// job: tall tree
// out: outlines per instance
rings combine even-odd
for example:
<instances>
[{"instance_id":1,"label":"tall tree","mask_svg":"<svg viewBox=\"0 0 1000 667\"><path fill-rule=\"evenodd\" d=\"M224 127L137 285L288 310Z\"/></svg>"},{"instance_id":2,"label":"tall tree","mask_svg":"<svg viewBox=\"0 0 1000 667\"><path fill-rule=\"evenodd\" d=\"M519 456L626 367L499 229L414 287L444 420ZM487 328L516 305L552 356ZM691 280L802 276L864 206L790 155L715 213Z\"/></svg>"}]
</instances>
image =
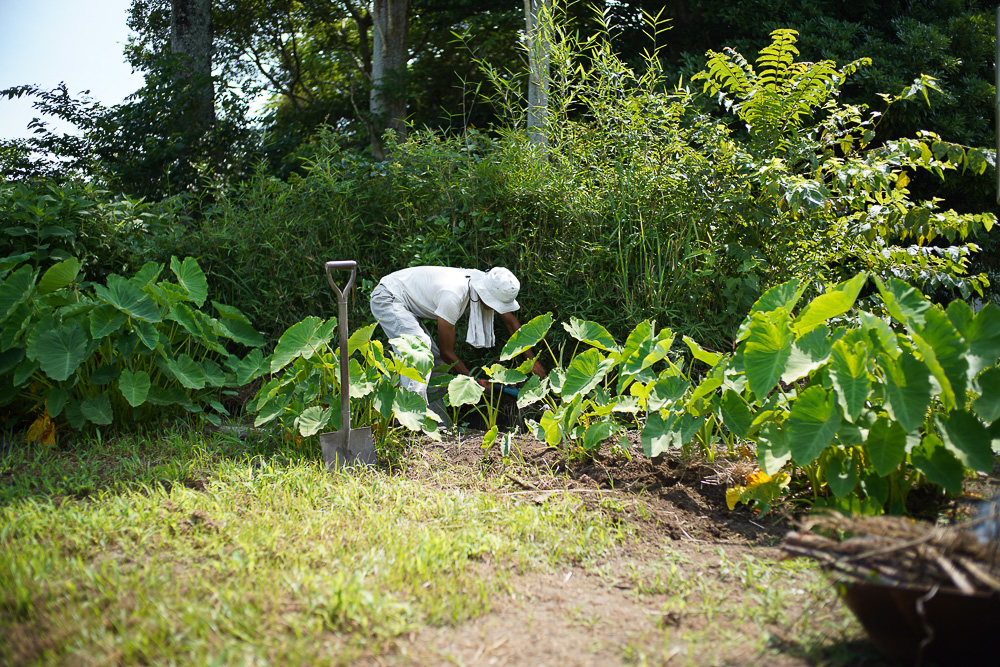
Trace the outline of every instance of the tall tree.
<instances>
[{"instance_id":1,"label":"tall tree","mask_svg":"<svg viewBox=\"0 0 1000 667\"><path fill-rule=\"evenodd\" d=\"M548 108L549 64L550 60L552 18L552 0L524 0L525 16L525 42L529 63L529 70L527 104L527 128L533 142L541 145L547 143L545 130Z\"/></svg>"},{"instance_id":2,"label":"tall tree","mask_svg":"<svg viewBox=\"0 0 1000 667\"><path fill-rule=\"evenodd\" d=\"M393 129L401 140L406 134L407 78L406 73L409 50L408 38L409 30L409 0L373 0L372 15L373 44L372 48L370 110L372 117L372 152L378 159L384 159L385 153L381 140L381 130Z\"/></svg>"},{"instance_id":3,"label":"tall tree","mask_svg":"<svg viewBox=\"0 0 1000 667\"><path fill-rule=\"evenodd\" d=\"M177 75L179 84L193 88L188 110L189 121L196 129L206 130L215 124L214 102L215 98L212 77L212 37L211 0L171 0L171 29L170 48L173 53L182 57Z\"/></svg>"}]
</instances>

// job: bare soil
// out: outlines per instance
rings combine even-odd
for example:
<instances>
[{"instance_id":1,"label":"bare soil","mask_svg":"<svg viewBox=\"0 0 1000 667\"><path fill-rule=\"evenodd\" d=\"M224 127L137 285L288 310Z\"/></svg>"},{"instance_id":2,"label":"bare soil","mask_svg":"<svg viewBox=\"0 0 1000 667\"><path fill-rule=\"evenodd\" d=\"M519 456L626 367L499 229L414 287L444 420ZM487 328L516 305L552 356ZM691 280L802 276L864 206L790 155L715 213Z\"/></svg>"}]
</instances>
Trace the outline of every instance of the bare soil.
<instances>
[{"instance_id":1,"label":"bare soil","mask_svg":"<svg viewBox=\"0 0 1000 667\"><path fill-rule=\"evenodd\" d=\"M859 624L841 604L833 586L813 568L780 568L780 545L792 525L792 517L780 514L758 515L743 505L729 511L718 471L706 465L668 457L655 462L645 457L637 444L618 454L603 454L589 462L568 462L560 451L528 435L514 436L518 455L503 461L496 446L484 453L482 431L466 431L442 442L421 442L407 467L407 474L437 484L433 471L445 464L478 476L485 468L503 477L522 502L542 503L558 490L580 495L586 506L625 522L634 536L600 563L581 564L554 572L513 575L508 592L495 601L490 612L463 625L426 629L397 639L392 649L372 662L380 664L459 665L597 665L642 664L748 665L766 661L775 667L820 664L884 665Z\"/></svg>"}]
</instances>

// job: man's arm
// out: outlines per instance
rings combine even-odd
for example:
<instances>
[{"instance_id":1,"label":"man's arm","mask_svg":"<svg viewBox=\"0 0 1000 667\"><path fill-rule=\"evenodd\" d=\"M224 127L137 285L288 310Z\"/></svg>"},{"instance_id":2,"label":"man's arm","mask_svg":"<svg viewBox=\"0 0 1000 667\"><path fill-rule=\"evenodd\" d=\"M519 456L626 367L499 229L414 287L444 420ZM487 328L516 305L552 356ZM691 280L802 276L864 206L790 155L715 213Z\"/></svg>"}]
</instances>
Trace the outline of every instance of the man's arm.
<instances>
[{"instance_id":1,"label":"man's arm","mask_svg":"<svg viewBox=\"0 0 1000 667\"><path fill-rule=\"evenodd\" d=\"M461 374L467 375L471 375L468 368L455 352L456 331L454 325L442 318L438 316L438 345L443 361L447 364L453 364L453 369ZM484 388L488 388L489 382L483 378L477 380Z\"/></svg>"},{"instance_id":2,"label":"man's arm","mask_svg":"<svg viewBox=\"0 0 1000 667\"><path fill-rule=\"evenodd\" d=\"M512 336L521 326L515 315L511 313L498 314ZM548 374L543 366L536 360L531 372L540 377L544 377ZM524 352L525 359L533 359L535 355L534 351L530 348Z\"/></svg>"}]
</instances>

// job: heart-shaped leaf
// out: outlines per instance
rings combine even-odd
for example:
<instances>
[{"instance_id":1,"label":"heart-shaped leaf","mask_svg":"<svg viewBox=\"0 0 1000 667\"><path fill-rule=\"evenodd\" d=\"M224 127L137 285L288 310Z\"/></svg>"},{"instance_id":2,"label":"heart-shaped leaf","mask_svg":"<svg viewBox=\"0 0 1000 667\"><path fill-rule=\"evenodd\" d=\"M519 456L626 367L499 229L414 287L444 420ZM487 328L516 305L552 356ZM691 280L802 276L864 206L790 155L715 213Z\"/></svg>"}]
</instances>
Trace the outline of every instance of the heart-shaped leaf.
<instances>
[{"instance_id":1,"label":"heart-shaped leaf","mask_svg":"<svg viewBox=\"0 0 1000 667\"><path fill-rule=\"evenodd\" d=\"M177 278L179 285L185 289L192 300L200 307L204 304L208 293L208 285L206 277L194 257L187 257L180 263L176 257L171 257L170 268Z\"/></svg>"},{"instance_id":2,"label":"heart-shaped leaf","mask_svg":"<svg viewBox=\"0 0 1000 667\"><path fill-rule=\"evenodd\" d=\"M126 400L133 407L137 407L145 403L147 397L151 386L151 380L149 375L145 370L131 371L125 368L121 373L118 382L119 389Z\"/></svg>"},{"instance_id":3,"label":"heart-shaped leaf","mask_svg":"<svg viewBox=\"0 0 1000 667\"><path fill-rule=\"evenodd\" d=\"M517 329L504 346L500 356L500 361L506 361L534 347L545 337L553 322L552 313L545 313L534 318Z\"/></svg>"}]
</instances>

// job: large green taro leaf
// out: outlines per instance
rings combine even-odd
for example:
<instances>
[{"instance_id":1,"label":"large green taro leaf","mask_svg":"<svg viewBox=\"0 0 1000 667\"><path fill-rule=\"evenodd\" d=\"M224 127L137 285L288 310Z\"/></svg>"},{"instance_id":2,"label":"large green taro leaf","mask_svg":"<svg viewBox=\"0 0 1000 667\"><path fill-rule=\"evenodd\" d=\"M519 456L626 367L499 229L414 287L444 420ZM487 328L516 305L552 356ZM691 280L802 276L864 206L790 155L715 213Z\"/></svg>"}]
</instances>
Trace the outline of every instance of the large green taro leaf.
<instances>
[{"instance_id":1,"label":"large green taro leaf","mask_svg":"<svg viewBox=\"0 0 1000 667\"><path fill-rule=\"evenodd\" d=\"M861 289L867 281L868 277L867 273L863 272L818 296L806 306L794 320L792 327L798 337L833 318L842 315L850 310L853 306Z\"/></svg>"},{"instance_id":2,"label":"large green taro leaf","mask_svg":"<svg viewBox=\"0 0 1000 667\"><path fill-rule=\"evenodd\" d=\"M184 387L195 390L202 389L206 383L206 379L202 368L196 361L186 354L181 354L175 359L171 359L167 361L167 366L176 378Z\"/></svg>"},{"instance_id":3,"label":"large green taro leaf","mask_svg":"<svg viewBox=\"0 0 1000 667\"><path fill-rule=\"evenodd\" d=\"M896 470L905 457L906 453L906 433L898 421L880 418L869 429L865 447L868 458L877 473L884 477Z\"/></svg>"},{"instance_id":4,"label":"large green taro leaf","mask_svg":"<svg viewBox=\"0 0 1000 667\"><path fill-rule=\"evenodd\" d=\"M1000 419L1000 367L993 367L981 374L977 380L980 390L980 395L973 404L977 414L986 422L991 423Z\"/></svg>"},{"instance_id":5,"label":"large green taro leaf","mask_svg":"<svg viewBox=\"0 0 1000 667\"><path fill-rule=\"evenodd\" d=\"M133 372L127 369L123 369L118 381L119 389L126 400L132 407L137 407L145 403L147 397L151 386L151 380L149 375L145 370L140 370Z\"/></svg>"},{"instance_id":6,"label":"large green taro leaf","mask_svg":"<svg viewBox=\"0 0 1000 667\"><path fill-rule=\"evenodd\" d=\"M781 377L781 381L789 384L807 376L827 362L831 354L833 341L829 328L824 325L819 325L797 339L792 345L789 357Z\"/></svg>"},{"instance_id":7,"label":"large green taro leaf","mask_svg":"<svg viewBox=\"0 0 1000 667\"><path fill-rule=\"evenodd\" d=\"M935 434L926 434L920 445L911 452L911 461L916 468L927 476L931 482L945 488L949 493L956 494L961 493L964 473L963 465Z\"/></svg>"},{"instance_id":8,"label":"large green taro leaf","mask_svg":"<svg viewBox=\"0 0 1000 667\"><path fill-rule=\"evenodd\" d=\"M607 352L620 352L620 347L608 331L601 325L593 322L571 317L569 324L563 323L563 326L568 333L576 339L598 348Z\"/></svg>"},{"instance_id":9,"label":"large green taro leaf","mask_svg":"<svg viewBox=\"0 0 1000 667\"><path fill-rule=\"evenodd\" d=\"M31 290L35 275L34 270L31 266L25 265L6 278L0 288L0 322L4 321L16 308L31 296Z\"/></svg>"},{"instance_id":10,"label":"large green taro leaf","mask_svg":"<svg viewBox=\"0 0 1000 667\"><path fill-rule=\"evenodd\" d=\"M892 416L897 420L907 432L913 432L923 424L931 398L930 370L909 352L902 352L898 360L894 360L883 354L879 355L878 362L884 373L885 382L881 384L885 394L886 406Z\"/></svg>"},{"instance_id":11,"label":"large green taro leaf","mask_svg":"<svg viewBox=\"0 0 1000 667\"><path fill-rule=\"evenodd\" d=\"M967 361L969 378L974 378L984 369L994 366L1000 359L1000 308L992 304L988 304L977 313L973 314L971 308L963 301L955 299L948 307L946 314L964 339L968 347Z\"/></svg>"},{"instance_id":12,"label":"large green taro leaf","mask_svg":"<svg viewBox=\"0 0 1000 667\"><path fill-rule=\"evenodd\" d=\"M723 423L733 434L740 438L745 438L749 433L753 423L753 417L748 406L741 396L732 390L726 389L723 393L720 408Z\"/></svg>"},{"instance_id":13,"label":"large green taro leaf","mask_svg":"<svg viewBox=\"0 0 1000 667\"><path fill-rule=\"evenodd\" d=\"M973 415L963 410L955 410L946 415L937 415L935 419L939 434L945 446L967 467L984 472L992 471L994 459L991 443L991 438L985 426Z\"/></svg>"},{"instance_id":14,"label":"large green taro leaf","mask_svg":"<svg viewBox=\"0 0 1000 667\"><path fill-rule=\"evenodd\" d=\"M513 334L505 345L500 356L501 361L509 360L535 346L545 337L553 322L552 313L544 313L523 324Z\"/></svg>"},{"instance_id":15,"label":"large green taro leaf","mask_svg":"<svg viewBox=\"0 0 1000 667\"><path fill-rule=\"evenodd\" d=\"M904 325L914 324L918 326L923 326L926 311L931 308L931 303L915 288L903 281L892 277L884 282L877 276L873 276L887 311L894 320Z\"/></svg>"},{"instance_id":16,"label":"large green taro leaf","mask_svg":"<svg viewBox=\"0 0 1000 667\"><path fill-rule=\"evenodd\" d=\"M113 420L112 408L108 396L102 393L91 399L81 401L80 406L80 410L85 417L94 424L103 425L111 424Z\"/></svg>"},{"instance_id":17,"label":"large green taro leaf","mask_svg":"<svg viewBox=\"0 0 1000 667\"><path fill-rule=\"evenodd\" d=\"M186 290L192 300L200 307L204 304L208 293L208 286L206 277L194 257L187 257L181 262L175 257L171 257L170 267L177 278L178 284Z\"/></svg>"},{"instance_id":18,"label":"large green taro leaf","mask_svg":"<svg viewBox=\"0 0 1000 667\"><path fill-rule=\"evenodd\" d=\"M804 466L811 463L832 443L841 424L841 420L835 396L820 386L813 386L803 390L793 404L786 423L792 457L796 464Z\"/></svg>"},{"instance_id":19,"label":"large green taro leaf","mask_svg":"<svg viewBox=\"0 0 1000 667\"><path fill-rule=\"evenodd\" d=\"M258 347L264 345L265 341L259 332L254 329L248 318L237 308L213 301L213 305L219 314L218 322L225 335L237 342L252 347Z\"/></svg>"},{"instance_id":20,"label":"large green taro leaf","mask_svg":"<svg viewBox=\"0 0 1000 667\"><path fill-rule=\"evenodd\" d=\"M124 325L128 318L128 315L109 304L102 304L90 312L90 323L91 335L96 341L118 331Z\"/></svg>"},{"instance_id":21,"label":"large green taro leaf","mask_svg":"<svg viewBox=\"0 0 1000 667\"><path fill-rule=\"evenodd\" d=\"M126 279L115 274L108 277L108 286L96 285L94 289L98 297L134 318L145 322L152 323L161 321L160 311L154 301L144 292Z\"/></svg>"},{"instance_id":22,"label":"large green taro leaf","mask_svg":"<svg viewBox=\"0 0 1000 667\"><path fill-rule=\"evenodd\" d=\"M868 370L868 347L861 343L851 344L844 340L839 340L833 345L830 375L839 403L848 419L853 422L858 418L870 396L872 385L872 379Z\"/></svg>"},{"instance_id":23,"label":"large green taro leaf","mask_svg":"<svg viewBox=\"0 0 1000 667\"><path fill-rule=\"evenodd\" d=\"M281 336L270 359L270 372L275 373L300 356L305 359L311 358L317 349L328 344L332 339L335 333L337 324L336 317L325 321L315 316L308 316L303 320L289 327Z\"/></svg>"},{"instance_id":24,"label":"large green taro leaf","mask_svg":"<svg viewBox=\"0 0 1000 667\"><path fill-rule=\"evenodd\" d=\"M793 279L769 289L754 303L748 315L739 328L736 338L737 343L745 339L749 332L749 327L754 313L765 313L777 310L792 311L806 288L800 284L798 279Z\"/></svg>"},{"instance_id":25,"label":"large green taro leaf","mask_svg":"<svg viewBox=\"0 0 1000 667\"><path fill-rule=\"evenodd\" d=\"M793 336L790 326L790 317L787 311L780 309L772 312L752 314L747 338L744 344L743 358L749 389L762 401L777 384L785 370L791 355Z\"/></svg>"},{"instance_id":26,"label":"large green taro leaf","mask_svg":"<svg viewBox=\"0 0 1000 667\"><path fill-rule=\"evenodd\" d=\"M75 324L45 331L36 336L31 337L27 351L29 358L37 361L43 371L52 379L61 382L72 376L87 357L88 347L88 338L81 326Z\"/></svg>"},{"instance_id":27,"label":"large green taro leaf","mask_svg":"<svg viewBox=\"0 0 1000 667\"><path fill-rule=\"evenodd\" d=\"M80 261L75 258L69 258L52 266L44 273L39 281L36 292L40 295L45 295L71 285L75 281L80 269Z\"/></svg>"},{"instance_id":28,"label":"large green taro leaf","mask_svg":"<svg viewBox=\"0 0 1000 667\"><path fill-rule=\"evenodd\" d=\"M575 357L568 366L562 390L563 401L569 401L578 396L586 396L601 382L608 371L616 365L616 361L612 358L605 358L595 349L589 349Z\"/></svg>"}]
</instances>

